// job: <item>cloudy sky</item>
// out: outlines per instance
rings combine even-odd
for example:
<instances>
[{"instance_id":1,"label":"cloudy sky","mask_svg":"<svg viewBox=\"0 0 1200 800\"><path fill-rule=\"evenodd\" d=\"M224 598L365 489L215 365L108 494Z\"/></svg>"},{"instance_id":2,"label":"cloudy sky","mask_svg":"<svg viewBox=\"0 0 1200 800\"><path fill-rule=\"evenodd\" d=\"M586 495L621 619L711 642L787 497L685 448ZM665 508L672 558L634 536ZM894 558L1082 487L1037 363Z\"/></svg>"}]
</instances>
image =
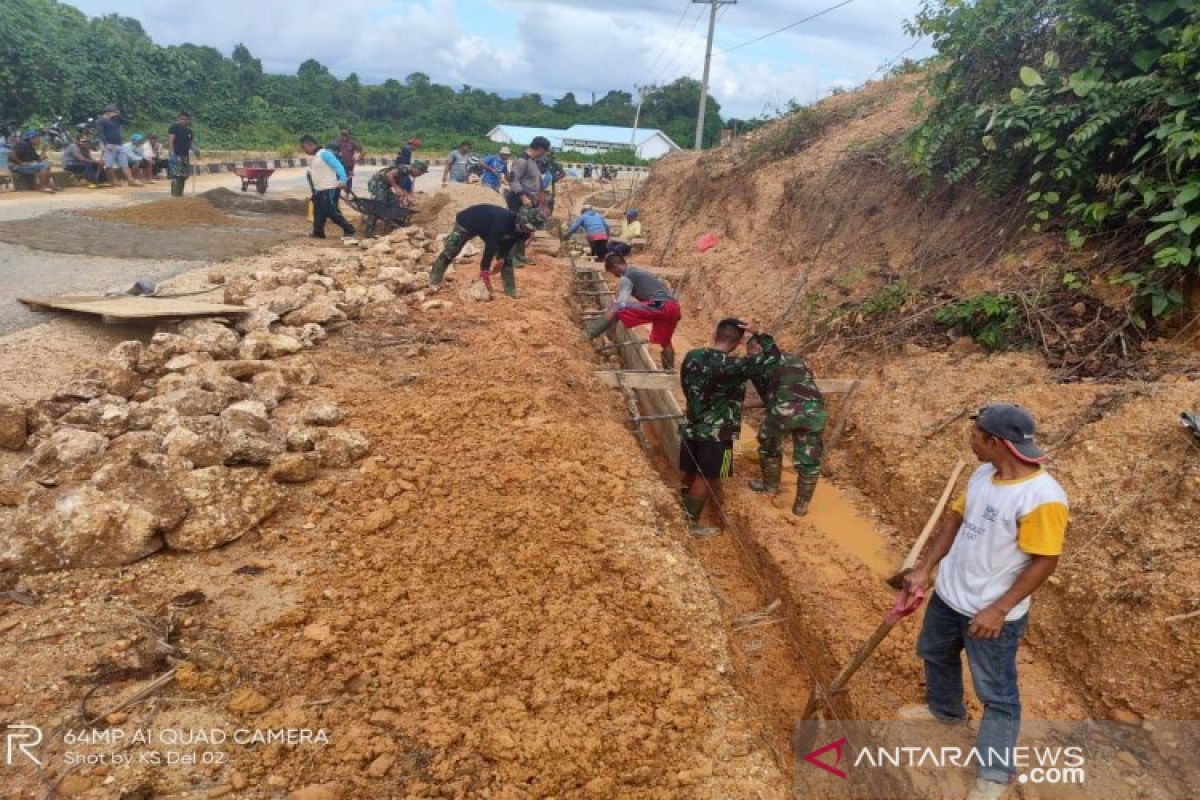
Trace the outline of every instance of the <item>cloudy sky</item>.
<instances>
[{"instance_id":1,"label":"cloudy sky","mask_svg":"<svg viewBox=\"0 0 1200 800\"><path fill-rule=\"evenodd\" d=\"M701 77L708 6L685 0L651 0L629 3L602 3L591 0L363 0L202 0L198 2L165 2L161 0L69 0L71 4L92 15L114 12L139 19L152 38L162 44L193 43L213 46L228 54L236 43L244 43L272 72L294 72L299 63L312 56L342 77L353 71L369 84L421 70L440 83L474 86L501 92L538 92L549 98L572 90L582 102L613 88L632 91L635 86L669 82L682 75ZM809 103L833 87L858 85L915 43L903 33L902 22L914 15L920 0L853 0L823 16L749 46L739 45L834 5L841 0L742 0L719 11L711 89L725 116L752 117L782 107L791 99ZM927 42L917 42L907 57L928 55Z\"/></svg>"}]
</instances>

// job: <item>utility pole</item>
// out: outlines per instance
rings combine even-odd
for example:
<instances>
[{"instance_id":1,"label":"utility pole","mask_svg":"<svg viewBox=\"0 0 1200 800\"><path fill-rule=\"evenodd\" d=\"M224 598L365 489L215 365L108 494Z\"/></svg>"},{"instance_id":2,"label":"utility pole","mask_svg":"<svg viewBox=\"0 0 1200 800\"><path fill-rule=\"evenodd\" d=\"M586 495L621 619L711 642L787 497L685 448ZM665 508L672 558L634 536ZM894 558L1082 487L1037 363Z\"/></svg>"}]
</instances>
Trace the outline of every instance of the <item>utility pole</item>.
<instances>
[{"instance_id":1,"label":"utility pole","mask_svg":"<svg viewBox=\"0 0 1200 800\"><path fill-rule=\"evenodd\" d=\"M635 88L638 92L638 101L635 113L635 119L633 125L633 131L631 135L631 146L634 150L636 155L637 144L636 140L640 119L640 114L644 100L646 87L640 87L635 85Z\"/></svg>"},{"instance_id":2,"label":"utility pole","mask_svg":"<svg viewBox=\"0 0 1200 800\"><path fill-rule=\"evenodd\" d=\"M705 117L711 60L715 29L716 18L718 6L736 4L737 0L691 0L695 3L711 5L701 90L694 148L697 152L702 149Z\"/></svg>"}]
</instances>

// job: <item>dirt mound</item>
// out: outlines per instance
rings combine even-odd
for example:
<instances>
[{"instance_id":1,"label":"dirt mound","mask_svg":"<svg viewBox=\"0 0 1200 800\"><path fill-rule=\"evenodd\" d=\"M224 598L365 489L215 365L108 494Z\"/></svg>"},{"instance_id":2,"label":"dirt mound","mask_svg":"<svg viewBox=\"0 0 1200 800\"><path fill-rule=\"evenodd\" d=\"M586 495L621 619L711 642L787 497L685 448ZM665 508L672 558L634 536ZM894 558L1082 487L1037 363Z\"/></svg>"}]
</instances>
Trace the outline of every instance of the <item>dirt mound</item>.
<instances>
[{"instance_id":1,"label":"dirt mound","mask_svg":"<svg viewBox=\"0 0 1200 800\"><path fill-rule=\"evenodd\" d=\"M305 214L307 209L307 200L295 198L288 199L266 198L256 194L236 192L227 188L221 187L202 192L199 196L215 207L220 209L284 215Z\"/></svg>"},{"instance_id":2,"label":"dirt mound","mask_svg":"<svg viewBox=\"0 0 1200 800\"><path fill-rule=\"evenodd\" d=\"M173 198L135 205L106 209L94 209L78 212L82 215L103 220L163 228L216 226L231 227L254 227L256 223L252 218L231 216L213 205L207 198L208 192L201 196Z\"/></svg>"},{"instance_id":3,"label":"dirt mound","mask_svg":"<svg viewBox=\"0 0 1200 800\"><path fill-rule=\"evenodd\" d=\"M222 215L225 222L219 225L209 223L160 226L146 224L142 217L142 205L126 210L137 218L137 223L115 221L77 214L49 213L27 220L0 222L0 241L44 251L123 258L141 258L201 261L219 260L262 250L298 235L299 230L289 231L273 225L269 229L249 226L242 220Z\"/></svg>"},{"instance_id":4,"label":"dirt mound","mask_svg":"<svg viewBox=\"0 0 1200 800\"><path fill-rule=\"evenodd\" d=\"M1190 532L1200 528L1200 463L1176 416L1196 403L1195 355L1176 343L1142 343L1132 331L1121 332L1121 299L1098 278L1075 305L1057 302L1067 270L1082 274L1106 261L1098 254L1074 254L1053 237L1022 232L1022 208L984 199L960 188L923 190L896 163L896 144L911 125L918 84L898 79L835 98L753 134L730 151L677 155L658 164L637 202L649 231L652 262L688 270L681 283L685 320L680 335L703 342L717 319L730 315L754 317L773 325L787 345L803 347L820 376L867 378L831 463L839 479L855 485L899 527L896 550L904 552L956 457L971 457L963 442L969 412L990 401L1014 401L1031 409L1054 460L1049 467L1072 500L1072 521L1059 571L1036 596L1029 634L1046 679L1032 701L1049 702L1056 713L1182 718L1200 714L1200 689L1189 666L1200 659L1200 626L1172 620L1197 608L1198 569ZM1008 294L1033 331L1027 352L989 355L967 335L932 319L949 301L989 294ZM696 239L711 231L720 241L714 249L699 254ZM850 589L830 581L825 587L834 599ZM1043 303L1056 301L1031 314L1020 303ZM1137 673L1138 682L1113 677Z\"/></svg>"},{"instance_id":5,"label":"dirt mound","mask_svg":"<svg viewBox=\"0 0 1200 800\"><path fill-rule=\"evenodd\" d=\"M413 224L419 224L434 234L446 233L450 231L459 212L470 206L480 204L505 205L503 197L498 193L480 184L463 184L449 183L428 197L417 198L417 211L413 219Z\"/></svg>"}]
</instances>

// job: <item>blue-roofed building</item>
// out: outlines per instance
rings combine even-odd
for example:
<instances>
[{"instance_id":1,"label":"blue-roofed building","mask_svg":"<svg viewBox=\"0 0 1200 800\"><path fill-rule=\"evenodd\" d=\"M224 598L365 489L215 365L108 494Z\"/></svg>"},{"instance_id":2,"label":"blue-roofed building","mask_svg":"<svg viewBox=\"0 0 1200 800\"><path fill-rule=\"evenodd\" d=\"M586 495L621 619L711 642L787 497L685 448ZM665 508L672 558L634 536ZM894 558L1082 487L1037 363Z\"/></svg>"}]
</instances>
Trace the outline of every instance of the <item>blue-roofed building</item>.
<instances>
[{"instance_id":1,"label":"blue-roofed building","mask_svg":"<svg viewBox=\"0 0 1200 800\"><path fill-rule=\"evenodd\" d=\"M681 148L664 133L657 129L638 128L635 135L635 129L629 127L577 124L563 132L563 149L587 153L600 153L618 149L633 147L638 157L644 159L654 159Z\"/></svg>"},{"instance_id":2,"label":"blue-roofed building","mask_svg":"<svg viewBox=\"0 0 1200 800\"><path fill-rule=\"evenodd\" d=\"M501 124L493 128L487 135L490 140L504 144L515 145L520 148L526 148L534 137L541 136L546 137L551 143L551 147L555 149L563 149L563 130L546 128Z\"/></svg>"},{"instance_id":3,"label":"blue-roofed building","mask_svg":"<svg viewBox=\"0 0 1200 800\"><path fill-rule=\"evenodd\" d=\"M605 153L616 150L634 148L638 157L649 160L681 148L662 131L655 129L638 128L636 132L630 127L576 124L565 130L529 127L501 124L492 129L487 136L492 141L524 147L536 136L543 136L550 140L553 148L589 154Z\"/></svg>"}]
</instances>

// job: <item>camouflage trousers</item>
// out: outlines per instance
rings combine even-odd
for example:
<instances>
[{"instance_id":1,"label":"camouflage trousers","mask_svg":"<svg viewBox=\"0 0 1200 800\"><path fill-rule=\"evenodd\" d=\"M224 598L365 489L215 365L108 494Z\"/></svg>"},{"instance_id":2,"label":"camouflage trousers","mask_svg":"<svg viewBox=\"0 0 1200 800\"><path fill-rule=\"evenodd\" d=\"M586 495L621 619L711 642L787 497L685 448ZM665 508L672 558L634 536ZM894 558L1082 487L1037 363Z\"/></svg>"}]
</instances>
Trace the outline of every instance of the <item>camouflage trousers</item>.
<instances>
[{"instance_id":1,"label":"camouflage trousers","mask_svg":"<svg viewBox=\"0 0 1200 800\"><path fill-rule=\"evenodd\" d=\"M398 204L398 201L386 181L378 181L373 178L368 184L368 191L374 200L390 205ZM375 236L379 218L373 215L363 214L365 236L370 237ZM390 229L391 224L384 220L384 231Z\"/></svg>"},{"instance_id":2,"label":"camouflage trousers","mask_svg":"<svg viewBox=\"0 0 1200 800\"><path fill-rule=\"evenodd\" d=\"M819 410L808 416L795 420L782 421L768 413L757 435L759 456L763 460L781 457L785 437L791 435L793 447L792 458L794 468L799 476L818 477L823 453L822 432L826 422L826 414L824 410Z\"/></svg>"},{"instance_id":3,"label":"camouflage trousers","mask_svg":"<svg viewBox=\"0 0 1200 800\"><path fill-rule=\"evenodd\" d=\"M475 236L461 226L456 224L451 232L444 241L442 251L431 267L430 282L431 286L440 285L448 268L461 252L466 243ZM501 270L502 285L507 293L512 294L516 288L514 268L510 259L507 254L501 254Z\"/></svg>"}]
</instances>

